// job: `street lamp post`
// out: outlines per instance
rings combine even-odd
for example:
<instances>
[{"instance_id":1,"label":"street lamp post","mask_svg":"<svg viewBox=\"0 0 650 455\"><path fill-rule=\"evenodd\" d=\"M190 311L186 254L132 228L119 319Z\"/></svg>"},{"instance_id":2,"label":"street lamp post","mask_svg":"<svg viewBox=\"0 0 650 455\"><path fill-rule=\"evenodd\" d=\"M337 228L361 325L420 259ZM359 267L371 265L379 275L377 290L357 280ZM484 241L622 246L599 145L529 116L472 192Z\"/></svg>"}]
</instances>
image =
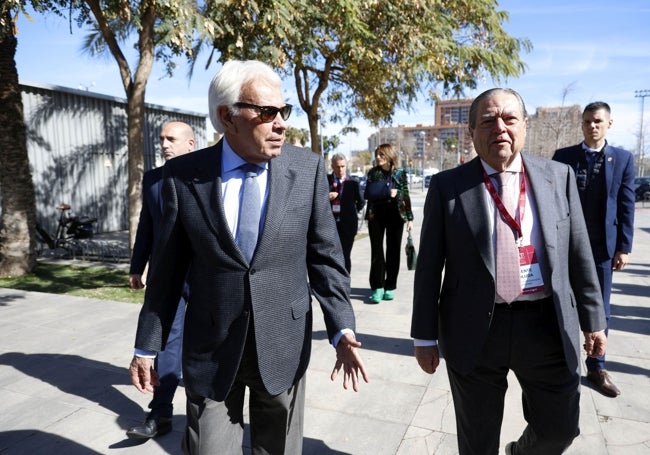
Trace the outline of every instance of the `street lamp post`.
<instances>
[{"instance_id":1,"label":"street lamp post","mask_svg":"<svg viewBox=\"0 0 650 455\"><path fill-rule=\"evenodd\" d=\"M424 131L420 131L419 135L421 139L422 143L421 168L421 188L423 192L424 190L424 164L425 146L426 140L425 142L426 134Z\"/></svg>"},{"instance_id":2,"label":"street lamp post","mask_svg":"<svg viewBox=\"0 0 650 455\"><path fill-rule=\"evenodd\" d=\"M635 97L641 97L641 118L640 122L639 145L639 158L638 175L643 177L644 173L644 146L644 127L643 123L644 109L644 103L645 97L650 96L650 90L636 90L635 93Z\"/></svg>"},{"instance_id":3,"label":"street lamp post","mask_svg":"<svg viewBox=\"0 0 650 455\"><path fill-rule=\"evenodd\" d=\"M439 169L440 173L443 169L443 163L444 153L443 146L443 142L442 138L434 137L433 139L434 141L439 143L440 150L439 153L440 160Z\"/></svg>"}]
</instances>

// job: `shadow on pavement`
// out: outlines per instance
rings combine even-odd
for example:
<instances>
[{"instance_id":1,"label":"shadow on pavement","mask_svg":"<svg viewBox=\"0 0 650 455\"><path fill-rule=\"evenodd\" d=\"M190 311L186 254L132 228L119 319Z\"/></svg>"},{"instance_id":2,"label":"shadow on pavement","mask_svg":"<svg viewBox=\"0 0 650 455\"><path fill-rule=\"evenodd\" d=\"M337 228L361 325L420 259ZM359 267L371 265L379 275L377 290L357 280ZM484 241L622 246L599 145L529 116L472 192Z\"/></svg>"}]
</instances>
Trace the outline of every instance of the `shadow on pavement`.
<instances>
[{"instance_id":1,"label":"shadow on pavement","mask_svg":"<svg viewBox=\"0 0 650 455\"><path fill-rule=\"evenodd\" d=\"M25 295L16 293L18 294L10 294L4 295L0 297L0 306L6 306L11 303L21 300L25 300Z\"/></svg>"},{"instance_id":2,"label":"shadow on pavement","mask_svg":"<svg viewBox=\"0 0 650 455\"><path fill-rule=\"evenodd\" d=\"M646 285L642 283L635 284L629 283L619 283L613 282L613 294L619 294L627 296L650 297L650 288Z\"/></svg>"},{"instance_id":3,"label":"shadow on pavement","mask_svg":"<svg viewBox=\"0 0 650 455\"><path fill-rule=\"evenodd\" d=\"M45 432L35 429L27 429L23 430L0 432L0 453L9 455L13 454L48 455L55 454L78 455L88 455L101 454L101 452L97 452L75 442L55 434ZM10 447L26 440L30 442L21 444L19 450L13 451Z\"/></svg>"},{"instance_id":4,"label":"shadow on pavement","mask_svg":"<svg viewBox=\"0 0 650 455\"><path fill-rule=\"evenodd\" d=\"M143 414L142 407L125 396L113 386L118 385L131 385L125 368L119 368L107 363L84 358L77 355L57 354L27 354L15 352L0 354L0 365L10 366L27 375L45 382L68 394L77 396L96 403L100 406L118 415L118 422L123 429L131 425L134 417L140 418Z\"/></svg>"},{"instance_id":5,"label":"shadow on pavement","mask_svg":"<svg viewBox=\"0 0 650 455\"><path fill-rule=\"evenodd\" d=\"M356 300L367 301L370 296L372 292L369 288L351 288L350 293L350 298L354 300Z\"/></svg>"},{"instance_id":6,"label":"shadow on pavement","mask_svg":"<svg viewBox=\"0 0 650 455\"><path fill-rule=\"evenodd\" d=\"M410 339L388 337L362 333L356 333L356 338L360 340L363 343L362 350L372 350L392 354L409 356L410 358L413 354L413 341ZM321 330L313 332L313 340L327 340L327 333Z\"/></svg>"},{"instance_id":7,"label":"shadow on pavement","mask_svg":"<svg viewBox=\"0 0 650 455\"><path fill-rule=\"evenodd\" d=\"M310 438L303 438L303 453L313 455L351 455L351 453L334 450L327 446L322 440L318 440Z\"/></svg>"}]
</instances>

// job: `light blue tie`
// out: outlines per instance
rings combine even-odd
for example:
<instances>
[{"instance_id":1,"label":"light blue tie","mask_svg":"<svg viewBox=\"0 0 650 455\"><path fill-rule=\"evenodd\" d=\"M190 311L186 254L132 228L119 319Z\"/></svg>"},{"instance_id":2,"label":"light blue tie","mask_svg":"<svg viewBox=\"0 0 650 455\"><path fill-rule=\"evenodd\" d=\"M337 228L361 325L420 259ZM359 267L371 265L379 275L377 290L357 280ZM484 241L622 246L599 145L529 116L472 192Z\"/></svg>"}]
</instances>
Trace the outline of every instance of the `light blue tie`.
<instances>
[{"instance_id":1,"label":"light blue tie","mask_svg":"<svg viewBox=\"0 0 650 455\"><path fill-rule=\"evenodd\" d=\"M237 233L237 242L246 259L250 263L256 247L259 233L260 214L261 210L260 195L259 185L257 179L260 167L253 164L247 163L239 167L245 172L245 177L240 205L239 218Z\"/></svg>"}]
</instances>

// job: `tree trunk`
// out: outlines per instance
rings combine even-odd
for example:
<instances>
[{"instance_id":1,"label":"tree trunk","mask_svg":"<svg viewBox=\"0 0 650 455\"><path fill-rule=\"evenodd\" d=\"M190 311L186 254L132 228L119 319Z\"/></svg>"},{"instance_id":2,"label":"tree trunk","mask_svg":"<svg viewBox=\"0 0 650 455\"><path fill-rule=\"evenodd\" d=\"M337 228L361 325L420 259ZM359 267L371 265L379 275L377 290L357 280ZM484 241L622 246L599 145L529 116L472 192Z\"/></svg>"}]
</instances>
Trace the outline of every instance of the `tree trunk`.
<instances>
[{"instance_id":1,"label":"tree trunk","mask_svg":"<svg viewBox=\"0 0 650 455\"><path fill-rule=\"evenodd\" d=\"M127 117L128 155L127 162L128 176L127 180L128 210L129 244L132 250L134 243L142 205L141 184L144 171L144 136L145 114L145 94L147 82L154 63L154 28L156 20L156 1L141 2L137 46L139 57L137 66L133 76L128 62L123 53L113 30L98 0L85 0L89 6L102 31L102 35L118 65L123 85L127 98Z\"/></svg>"},{"instance_id":2,"label":"tree trunk","mask_svg":"<svg viewBox=\"0 0 650 455\"><path fill-rule=\"evenodd\" d=\"M134 244L142 203L141 183L144 171L144 129L145 117L144 113L145 97L145 91L143 86L140 90L134 89L127 100L128 147L128 184L127 182L128 202L129 242L131 250Z\"/></svg>"},{"instance_id":3,"label":"tree trunk","mask_svg":"<svg viewBox=\"0 0 650 455\"><path fill-rule=\"evenodd\" d=\"M307 114L310 133L311 145L311 150L315 153L320 155L322 153L320 141L319 136L319 121L318 114L313 114L312 112L308 112Z\"/></svg>"},{"instance_id":4,"label":"tree trunk","mask_svg":"<svg viewBox=\"0 0 650 455\"><path fill-rule=\"evenodd\" d=\"M0 30L0 164L0 197L2 210L0 217L0 276L20 276L31 272L36 265L35 236L35 195L27 150L25 119L15 60L17 40L13 32L13 22L7 10Z\"/></svg>"},{"instance_id":5,"label":"tree trunk","mask_svg":"<svg viewBox=\"0 0 650 455\"><path fill-rule=\"evenodd\" d=\"M145 95L147 82L152 70L154 62L154 27L157 16L155 2L146 2L141 5L143 9L140 21L140 28L138 36L138 46L139 60L133 78L133 82L128 88L125 84L125 90L127 94L128 106L128 208L130 248L133 249L142 203L142 191L141 184L144 171L144 137L145 115Z\"/></svg>"}]
</instances>

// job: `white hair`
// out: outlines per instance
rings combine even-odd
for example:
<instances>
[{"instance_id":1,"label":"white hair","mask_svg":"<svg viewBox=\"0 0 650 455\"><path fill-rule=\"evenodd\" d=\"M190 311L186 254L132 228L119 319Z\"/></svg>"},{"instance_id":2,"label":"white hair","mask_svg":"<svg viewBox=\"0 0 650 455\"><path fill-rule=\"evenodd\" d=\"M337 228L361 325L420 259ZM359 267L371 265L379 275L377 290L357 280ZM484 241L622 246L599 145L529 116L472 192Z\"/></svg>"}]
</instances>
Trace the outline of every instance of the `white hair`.
<instances>
[{"instance_id":1,"label":"white hair","mask_svg":"<svg viewBox=\"0 0 650 455\"><path fill-rule=\"evenodd\" d=\"M218 133L225 133L225 127L221 121L218 114L218 108L221 106L227 106L234 112L233 104L239 101L242 89L246 84L252 81L261 79L276 84L281 88L282 81L279 75L268 65L262 62L254 60L241 61L237 60L230 60L225 63L213 79L210 85L208 93L209 114L212 125Z\"/></svg>"}]
</instances>

